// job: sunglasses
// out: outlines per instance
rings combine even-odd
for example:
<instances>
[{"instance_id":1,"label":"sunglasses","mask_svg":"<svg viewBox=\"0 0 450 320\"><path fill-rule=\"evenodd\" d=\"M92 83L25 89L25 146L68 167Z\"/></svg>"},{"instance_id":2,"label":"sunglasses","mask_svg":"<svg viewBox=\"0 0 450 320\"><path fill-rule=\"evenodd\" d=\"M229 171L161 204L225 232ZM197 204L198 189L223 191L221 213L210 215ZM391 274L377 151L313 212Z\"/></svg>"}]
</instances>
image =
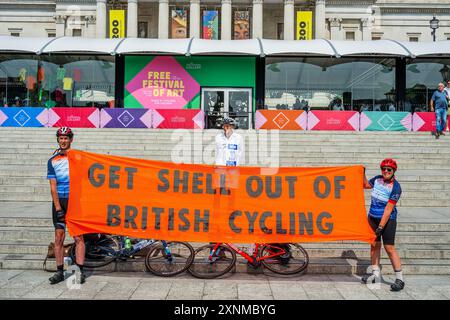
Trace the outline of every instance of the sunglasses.
<instances>
[{"instance_id":1,"label":"sunglasses","mask_svg":"<svg viewBox=\"0 0 450 320\"><path fill-rule=\"evenodd\" d=\"M393 172L393 169L389 167L384 167L381 169L383 173L384 172L386 171L390 173L391 172Z\"/></svg>"}]
</instances>

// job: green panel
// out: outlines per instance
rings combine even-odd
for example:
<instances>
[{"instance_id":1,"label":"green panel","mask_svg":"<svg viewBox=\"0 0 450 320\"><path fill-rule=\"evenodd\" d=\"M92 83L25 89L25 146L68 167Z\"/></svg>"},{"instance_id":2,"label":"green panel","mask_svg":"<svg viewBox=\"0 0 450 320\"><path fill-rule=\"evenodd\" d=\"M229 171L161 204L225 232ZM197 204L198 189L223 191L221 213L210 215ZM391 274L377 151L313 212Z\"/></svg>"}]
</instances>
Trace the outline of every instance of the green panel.
<instances>
[{"instance_id":1,"label":"green panel","mask_svg":"<svg viewBox=\"0 0 450 320\"><path fill-rule=\"evenodd\" d=\"M185 56L173 56L187 72L199 83L200 87L223 87L252 88L253 94L253 107L255 110L256 81L255 77L256 71L256 57L228 57L194 56L187 57ZM125 86L130 81L149 63L156 57L154 56L125 56ZM124 89L125 106L131 108L141 108L143 107L132 95L127 89ZM189 109L200 109L200 92L190 101L183 107Z\"/></svg>"},{"instance_id":2,"label":"green panel","mask_svg":"<svg viewBox=\"0 0 450 320\"><path fill-rule=\"evenodd\" d=\"M406 119L412 115L408 112L363 112L361 116L361 127L363 128L367 125L366 123L370 122L370 124L363 130L368 131L408 131L411 129L404 126L401 121Z\"/></svg>"}]
</instances>

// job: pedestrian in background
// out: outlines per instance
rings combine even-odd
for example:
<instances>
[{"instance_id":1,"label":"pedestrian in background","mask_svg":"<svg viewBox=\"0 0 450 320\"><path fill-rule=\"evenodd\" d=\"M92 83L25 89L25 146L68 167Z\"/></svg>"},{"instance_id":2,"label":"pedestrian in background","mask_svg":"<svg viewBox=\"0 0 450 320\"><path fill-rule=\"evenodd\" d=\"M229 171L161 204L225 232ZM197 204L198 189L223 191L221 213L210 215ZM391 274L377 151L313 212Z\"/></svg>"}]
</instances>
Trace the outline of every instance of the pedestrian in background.
<instances>
[{"instance_id":1,"label":"pedestrian in background","mask_svg":"<svg viewBox=\"0 0 450 320\"><path fill-rule=\"evenodd\" d=\"M430 111L435 112L436 116L436 129L435 136L437 140L440 135L446 135L442 132L445 130L446 126L447 112L449 97L443 83L439 83L438 88L439 89L434 92L430 101Z\"/></svg>"}]
</instances>

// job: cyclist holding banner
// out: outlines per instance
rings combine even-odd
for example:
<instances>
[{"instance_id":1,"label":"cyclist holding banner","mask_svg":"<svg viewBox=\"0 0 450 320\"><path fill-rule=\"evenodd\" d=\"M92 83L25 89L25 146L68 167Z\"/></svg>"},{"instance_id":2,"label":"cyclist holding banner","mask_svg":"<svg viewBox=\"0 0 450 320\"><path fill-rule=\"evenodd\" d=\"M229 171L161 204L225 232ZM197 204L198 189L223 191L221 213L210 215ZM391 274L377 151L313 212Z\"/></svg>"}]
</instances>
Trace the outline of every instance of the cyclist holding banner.
<instances>
[{"instance_id":1,"label":"cyclist holding banner","mask_svg":"<svg viewBox=\"0 0 450 320\"><path fill-rule=\"evenodd\" d=\"M368 218L369 222L377 237L375 242L371 246L371 255L372 273L362 277L362 283L373 283L381 279L380 268L379 269L381 250L381 238L383 241L384 247L388 255L396 275L396 280L391 286L391 291L399 291L403 289L405 284L403 280L401 263L400 258L394 246L397 223L397 212L396 205L402 193L401 186L395 178L395 173L397 169L397 164L395 160L386 157L380 164L382 175L377 175L368 181L364 173L364 189L372 189L371 202Z\"/></svg>"},{"instance_id":2,"label":"cyclist holding banner","mask_svg":"<svg viewBox=\"0 0 450 320\"><path fill-rule=\"evenodd\" d=\"M50 182L52 201L53 222L55 229L55 256L57 267L57 271L53 276L49 278L50 284L56 284L64 280L64 267L63 263L64 257L64 251L63 247L65 236L66 223L65 218L68 206L69 198L69 165L67 153L70 150L74 135L72 130L68 127L63 127L58 129L56 135L59 148L48 161L48 170L47 177ZM77 264L81 272L79 279L80 283L84 283L86 277L83 270L85 251L84 238L82 237L74 237L76 244L76 248Z\"/></svg>"}]
</instances>

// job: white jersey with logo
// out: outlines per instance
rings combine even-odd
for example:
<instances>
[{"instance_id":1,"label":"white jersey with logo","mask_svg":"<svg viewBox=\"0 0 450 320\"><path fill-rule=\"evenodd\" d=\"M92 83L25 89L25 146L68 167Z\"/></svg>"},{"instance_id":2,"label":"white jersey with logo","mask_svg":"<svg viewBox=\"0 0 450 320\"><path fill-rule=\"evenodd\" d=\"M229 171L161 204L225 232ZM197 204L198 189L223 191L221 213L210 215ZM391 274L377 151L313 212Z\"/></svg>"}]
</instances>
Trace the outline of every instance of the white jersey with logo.
<instances>
[{"instance_id":1,"label":"white jersey with logo","mask_svg":"<svg viewBox=\"0 0 450 320\"><path fill-rule=\"evenodd\" d=\"M216 155L215 164L225 166L237 166L241 165L244 161L245 154L244 143L243 139L241 135L233 131L233 132L229 138L225 136L224 132L217 134L215 139L216 147Z\"/></svg>"}]
</instances>

